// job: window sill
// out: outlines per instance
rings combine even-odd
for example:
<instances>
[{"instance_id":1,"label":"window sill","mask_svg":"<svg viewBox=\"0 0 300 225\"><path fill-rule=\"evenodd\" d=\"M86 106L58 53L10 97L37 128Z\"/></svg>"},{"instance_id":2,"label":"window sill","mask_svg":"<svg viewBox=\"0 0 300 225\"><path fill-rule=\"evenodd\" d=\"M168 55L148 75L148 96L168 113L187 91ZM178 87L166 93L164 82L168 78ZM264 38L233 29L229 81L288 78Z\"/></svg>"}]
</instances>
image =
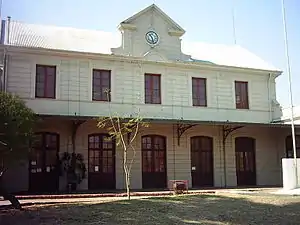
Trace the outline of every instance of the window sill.
<instances>
[{"instance_id":1,"label":"window sill","mask_svg":"<svg viewBox=\"0 0 300 225\"><path fill-rule=\"evenodd\" d=\"M163 105L160 103L144 103L147 105Z\"/></svg>"},{"instance_id":2,"label":"window sill","mask_svg":"<svg viewBox=\"0 0 300 225\"><path fill-rule=\"evenodd\" d=\"M246 111L247 110L251 110L248 108L234 108L237 110L242 110Z\"/></svg>"},{"instance_id":3,"label":"window sill","mask_svg":"<svg viewBox=\"0 0 300 225\"><path fill-rule=\"evenodd\" d=\"M203 108L207 108L207 105L191 105L194 107Z\"/></svg>"},{"instance_id":4,"label":"window sill","mask_svg":"<svg viewBox=\"0 0 300 225\"><path fill-rule=\"evenodd\" d=\"M93 98L92 102L110 102L112 101L104 100L94 100Z\"/></svg>"}]
</instances>

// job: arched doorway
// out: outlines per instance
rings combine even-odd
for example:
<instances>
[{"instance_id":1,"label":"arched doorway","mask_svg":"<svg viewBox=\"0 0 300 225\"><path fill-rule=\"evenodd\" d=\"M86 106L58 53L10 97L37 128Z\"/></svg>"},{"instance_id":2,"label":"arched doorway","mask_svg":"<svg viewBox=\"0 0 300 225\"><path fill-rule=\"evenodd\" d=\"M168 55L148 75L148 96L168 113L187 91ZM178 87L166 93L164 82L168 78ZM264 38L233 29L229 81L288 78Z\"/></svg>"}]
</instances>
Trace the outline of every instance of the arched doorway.
<instances>
[{"instance_id":1,"label":"arched doorway","mask_svg":"<svg viewBox=\"0 0 300 225\"><path fill-rule=\"evenodd\" d=\"M248 137L238 137L236 138L235 139L235 146L236 166L237 186L249 186L256 185L256 174L255 145L255 139Z\"/></svg>"},{"instance_id":2,"label":"arched doorway","mask_svg":"<svg viewBox=\"0 0 300 225\"><path fill-rule=\"evenodd\" d=\"M213 138L205 136L194 136L196 137L191 137L191 164L192 186L194 187L210 187L214 185L213 177Z\"/></svg>"},{"instance_id":3,"label":"arched doorway","mask_svg":"<svg viewBox=\"0 0 300 225\"><path fill-rule=\"evenodd\" d=\"M88 188L91 190L108 190L115 189L115 183L116 185L115 176L115 141L107 134L92 134L88 136Z\"/></svg>"},{"instance_id":4,"label":"arched doorway","mask_svg":"<svg viewBox=\"0 0 300 225\"><path fill-rule=\"evenodd\" d=\"M59 173L58 162L59 158L58 154L59 150L59 135L56 133L44 132L35 134L33 143L31 145L31 150L29 160L29 192L45 193L49 193L53 192L58 191L59 187Z\"/></svg>"},{"instance_id":5,"label":"arched doorway","mask_svg":"<svg viewBox=\"0 0 300 225\"><path fill-rule=\"evenodd\" d=\"M289 158L293 158L294 156L293 149L293 145L292 136L287 136L286 139L286 157ZM300 158L300 135L295 135L296 147L296 154L297 158Z\"/></svg>"},{"instance_id":6,"label":"arched doorway","mask_svg":"<svg viewBox=\"0 0 300 225\"><path fill-rule=\"evenodd\" d=\"M166 168L166 138L162 136L156 135L148 135L142 137L142 184L143 188L165 188L166 186L167 173Z\"/></svg>"}]
</instances>

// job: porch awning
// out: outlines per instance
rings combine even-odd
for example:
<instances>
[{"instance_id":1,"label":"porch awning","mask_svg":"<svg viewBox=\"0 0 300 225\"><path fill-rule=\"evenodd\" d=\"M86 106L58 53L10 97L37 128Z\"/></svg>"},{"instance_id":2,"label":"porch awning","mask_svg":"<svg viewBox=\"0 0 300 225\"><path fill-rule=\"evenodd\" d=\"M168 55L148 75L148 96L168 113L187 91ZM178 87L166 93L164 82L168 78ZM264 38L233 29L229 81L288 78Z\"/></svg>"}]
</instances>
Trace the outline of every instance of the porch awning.
<instances>
[{"instance_id":1,"label":"porch awning","mask_svg":"<svg viewBox=\"0 0 300 225\"><path fill-rule=\"evenodd\" d=\"M268 123L256 123L242 122L222 121L204 121L184 120L180 120L152 119L146 119L145 117L144 121L148 122L159 123L172 123L189 124L216 125L221 125L219 126L226 125L246 126L255 126L274 127L284 127L288 128L292 125L291 124L281 123L272 123L274 122ZM300 124L295 124L295 128L300 128Z\"/></svg>"},{"instance_id":2,"label":"porch awning","mask_svg":"<svg viewBox=\"0 0 300 225\"><path fill-rule=\"evenodd\" d=\"M243 126L250 126L271 127L278 127L287 128L292 127L290 126L292 125L281 122L261 123L238 122L228 121L210 121L190 120L166 119L152 118L151 118L144 118L143 121L146 122L150 123L169 124L188 124L207 125L224 126L228 125ZM57 118L71 120L80 120L97 119L97 117L85 116L75 116L55 115L38 115L42 118ZM295 124L295 128L300 128L300 124ZM126 119L132 119L130 118L123 118Z\"/></svg>"}]
</instances>

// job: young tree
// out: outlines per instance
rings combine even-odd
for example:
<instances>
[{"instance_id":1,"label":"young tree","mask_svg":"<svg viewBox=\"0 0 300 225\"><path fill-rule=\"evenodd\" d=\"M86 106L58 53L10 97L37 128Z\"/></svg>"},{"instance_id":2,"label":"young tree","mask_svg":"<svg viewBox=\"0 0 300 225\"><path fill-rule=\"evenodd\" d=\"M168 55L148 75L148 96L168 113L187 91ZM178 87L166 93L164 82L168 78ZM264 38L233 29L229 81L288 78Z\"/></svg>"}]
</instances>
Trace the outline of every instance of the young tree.
<instances>
[{"instance_id":1,"label":"young tree","mask_svg":"<svg viewBox=\"0 0 300 225\"><path fill-rule=\"evenodd\" d=\"M134 145L134 142L139 132L142 127L149 127L149 124L143 121L138 112L137 115L132 115L132 119L125 116L121 116L116 113L115 115L112 115L110 105L109 106L109 112L110 112L108 117L100 117L97 124L97 128L102 128L107 130L110 136L110 138L115 140L117 146L121 146L123 151L123 168L125 176L125 182L128 200L130 200L130 196L131 192L130 191L131 171L134 160L136 156L136 149Z\"/></svg>"},{"instance_id":2,"label":"young tree","mask_svg":"<svg viewBox=\"0 0 300 225\"><path fill-rule=\"evenodd\" d=\"M0 194L6 199L11 201L12 205L16 208L21 208L21 207L17 199L3 188L3 175L8 168L13 166L28 157L29 147L29 143L32 136L36 117L33 111L24 104L26 103L19 98L19 97L9 93L0 92Z\"/></svg>"}]
</instances>

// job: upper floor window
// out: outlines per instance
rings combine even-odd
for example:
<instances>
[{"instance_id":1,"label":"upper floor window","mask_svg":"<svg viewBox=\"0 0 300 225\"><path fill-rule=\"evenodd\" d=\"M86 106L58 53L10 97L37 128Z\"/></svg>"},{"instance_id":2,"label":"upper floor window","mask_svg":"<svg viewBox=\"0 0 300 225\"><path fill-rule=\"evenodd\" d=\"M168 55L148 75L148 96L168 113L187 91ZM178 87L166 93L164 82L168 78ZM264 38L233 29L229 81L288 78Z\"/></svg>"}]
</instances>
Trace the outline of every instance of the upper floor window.
<instances>
[{"instance_id":1,"label":"upper floor window","mask_svg":"<svg viewBox=\"0 0 300 225\"><path fill-rule=\"evenodd\" d=\"M161 104L161 76L158 74L145 74L145 103L148 104Z\"/></svg>"},{"instance_id":2,"label":"upper floor window","mask_svg":"<svg viewBox=\"0 0 300 225\"><path fill-rule=\"evenodd\" d=\"M206 79L204 78L192 78L192 90L193 106L207 106L206 86Z\"/></svg>"},{"instance_id":3,"label":"upper floor window","mask_svg":"<svg viewBox=\"0 0 300 225\"><path fill-rule=\"evenodd\" d=\"M235 88L236 104L236 108L239 109L249 109L248 92L248 82L240 81L235 81Z\"/></svg>"},{"instance_id":4,"label":"upper floor window","mask_svg":"<svg viewBox=\"0 0 300 225\"><path fill-rule=\"evenodd\" d=\"M92 95L92 100L99 101L110 101L111 99L111 92L110 94L111 86L111 71L109 70L103 70L93 69L93 76Z\"/></svg>"},{"instance_id":5,"label":"upper floor window","mask_svg":"<svg viewBox=\"0 0 300 225\"><path fill-rule=\"evenodd\" d=\"M40 98L55 98L56 86L56 66L42 65L36 65L36 78L35 93L35 97Z\"/></svg>"}]
</instances>

